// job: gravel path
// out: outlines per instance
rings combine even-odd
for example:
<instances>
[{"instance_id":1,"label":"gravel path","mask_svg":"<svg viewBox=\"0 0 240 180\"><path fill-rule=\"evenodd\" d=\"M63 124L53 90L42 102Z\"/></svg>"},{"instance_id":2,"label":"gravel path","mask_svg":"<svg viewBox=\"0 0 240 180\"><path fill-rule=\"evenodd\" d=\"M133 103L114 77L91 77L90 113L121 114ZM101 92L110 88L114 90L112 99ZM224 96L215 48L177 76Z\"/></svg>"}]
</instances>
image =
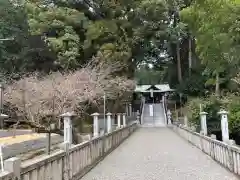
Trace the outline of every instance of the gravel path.
<instances>
[{"instance_id":1,"label":"gravel path","mask_svg":"<svg viewBox=\"0 0 240 180\"><path fill-rule=\"evenodd\" d=\"M141 128L128 139L87 174L81 180L240 180L227 170L219 165L208 156L203 153L198 149L194 147L167 128Z\"/></svg>"},{"instance_id":2,"label":"gravel path","mask_svg":"<svg viewBox=\"0 0 240 180\"><path fill-rule=\"evenodd\" d=\"M13 134L13 131L4 130L0 130L0 138L5 137L9 137L13 136L14 132ZM32 134L32 131L30 130L16 130L15 133L16 136L19 135Z\"/></svg>"}]
</instances>

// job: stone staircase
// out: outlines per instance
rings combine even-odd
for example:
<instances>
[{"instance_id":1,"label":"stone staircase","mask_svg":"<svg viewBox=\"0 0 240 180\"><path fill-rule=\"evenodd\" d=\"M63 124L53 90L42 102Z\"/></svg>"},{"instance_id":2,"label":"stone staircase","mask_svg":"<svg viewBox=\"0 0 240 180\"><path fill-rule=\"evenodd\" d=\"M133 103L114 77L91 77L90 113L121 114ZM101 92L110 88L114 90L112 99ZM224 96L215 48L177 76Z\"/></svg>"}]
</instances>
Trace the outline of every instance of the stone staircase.
<instances>
[{"instance_id":1,"label":"stone staircase","mask_svg":"<svg viewBox=\"0 0 240 180\"><path fill-rule=\"evenodd\" d=\"M158 103L160 104L146 104L144 105L143 114L142 126L145 127L166 127L166 125L164 115L164 111L162 103Z\"/></svg>"}]
</instances>

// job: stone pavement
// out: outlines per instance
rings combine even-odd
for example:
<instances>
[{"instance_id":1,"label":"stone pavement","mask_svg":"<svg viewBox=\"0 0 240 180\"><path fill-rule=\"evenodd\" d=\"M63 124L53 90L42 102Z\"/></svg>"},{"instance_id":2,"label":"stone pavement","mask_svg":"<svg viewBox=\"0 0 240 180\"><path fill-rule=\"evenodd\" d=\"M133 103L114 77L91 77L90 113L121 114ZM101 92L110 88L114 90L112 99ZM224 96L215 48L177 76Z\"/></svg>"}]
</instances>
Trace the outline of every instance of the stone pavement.
<instances>
[{"instance_id":1,"label":"stone pavement","mask_svg":"<svg viewBox=\"0 0 240 180\"><path fill-rule=\"evenodd\" d=\"M239 180L239 178L237 177L206 155L200 150L193 146L173 132L167 128L141 128L132 135L93 169L81 179L84 180Z\"/></svg>"}]
</instances>

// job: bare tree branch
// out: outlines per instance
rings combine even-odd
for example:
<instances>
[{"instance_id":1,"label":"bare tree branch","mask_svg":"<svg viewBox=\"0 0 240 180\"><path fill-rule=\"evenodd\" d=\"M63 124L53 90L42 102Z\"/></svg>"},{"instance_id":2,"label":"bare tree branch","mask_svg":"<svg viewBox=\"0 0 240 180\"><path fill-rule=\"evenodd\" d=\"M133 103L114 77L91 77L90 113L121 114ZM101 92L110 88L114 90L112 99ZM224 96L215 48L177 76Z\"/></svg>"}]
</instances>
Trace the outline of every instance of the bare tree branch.
<instances>
[{"instance_id":1,"label":"bare tree branch","mask_svg":"<svg viewBox=\"0 0 240 180\"><path fill-rule=\"evenodd\" d=\"M36 73L22 79L14 82L7 87L5 91L5 100L17 106L19 111L19 115L23 115L27 116L28 120L35 123L40 124L40 120L44 117L51 115L57 116L58 115L68 111L73 111L77 108L85 111L89 104L98 104L102 99L105 91L108 99L115 99L124 96L125 93L132 92L135 86L135 82L124 77L114 77L114 73L119 71L122 67L120 63L105 64L101 61L95 58L94 60L76 72L64 73L57 72L41 78Z\"/></svg>"}]
</instances>

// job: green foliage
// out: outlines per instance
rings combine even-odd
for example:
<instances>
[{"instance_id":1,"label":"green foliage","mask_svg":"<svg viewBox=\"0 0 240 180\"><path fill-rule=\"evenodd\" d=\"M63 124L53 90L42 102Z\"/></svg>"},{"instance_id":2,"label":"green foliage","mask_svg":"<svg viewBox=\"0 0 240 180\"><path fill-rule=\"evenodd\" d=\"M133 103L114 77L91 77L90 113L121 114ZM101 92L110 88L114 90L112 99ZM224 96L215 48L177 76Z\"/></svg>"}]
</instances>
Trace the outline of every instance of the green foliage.
<instances>
[{"instance_id":1,"label":"green foliage","mask_svg":"<svg viewBox=\"0 0 240 180\"><path fill-rule=\"evenodd\" d=\"M79 69L94 56L100 61L106 61L113 64L117 62L125 68L119 68L119 74L130 77L135 77L140 84L158 84L168 79L173 88L186 95L201 97L212 93L213 86L217 84L216 75L219 75L219 83L221 88L231 92L239 87L232 87L231 80L239 70L240 28L240 0L167 0L163 1L155 0L150 1L146 0L121 0L117 1L97 0L93 2L99 7L94 9L101 17L95 14L90 12L76 1L54 1L26 0L22 6L15 6L8 0L0 0L0 39L14 37L14 41L0 41L0 72L2 79L17 77L33 71L42 71L47 72L59 70L65 71ZM230 96L226 99L222 100L211 97L190 100L187 105L189 116L193 124L199 124L199 102L203 105L205 111L209 113L209 125L212 132L218 129L219 119L216 113L221 105L230 111L230 128L233 133L239 131L239 103L238 98ZM195 66L188 75L190 49ZM139 68L142 64L153 64L153 69ZM180 84L177 80L179 76L178 71L181 67L183 80ZM189 47L189 39L191 39L192 47Z\"/></svg>"},{"instance_id":2,"label":"green foliage","mask_svg":"<svg viewBox=\"0 0 240 180\"><path fill-rule=\"evenodd\" d=\"M2 15L0 19L0 36L16 36L20 39L13 43L7 42L1 49L1 59L3 70L10 74L23 73L42 70L48 72L52 70L76 70L86 63L94 56L100 56L102 60L110 62L120 62L124 67L121 73L132 77L137 66L143 62L152 63L156 67L161 67L156 70L165 73L166 66L165 57L158 55L166 52L168 41L174 41L176 34L186 27L180 22L176 29L168 27L172 20L170 11L177 6L182 7L183 2L180 1L176 4L172 2L155 0L153 1L142 0L136 1L132 0L128 1L123 0L117 1L112 1L98 0L94 2L99 7L94 9L98 14L102 14L102 18L93 18L82 5L78 2L27 0L20 6L16 7L7 0L3 0L1 7L9 12L1 11ZM32 38L35 43L29 42ZM8 48L13 45L16 48ZM11 66L14 61L15 65ZM38 37L38 40L33 38ZM46 63L46 66L41 65Z\"/></svg>"},{"instance_id":3,"label":"green foliage","mask_svg":"<svg viewBox=\"0 0 240 180\"><path fill-rule=\"evenodd\" d=\"M239 67L239 54L236 52L239 52L239 45L235 42L239 42L239 37L236 33L237 31L239 35L239 22L238 18L239 16L239 1L225 0L220 1L218 0L207 0L199 1L197 0L192 3L190 7L186 8L181 11L181 20L187 24L190 31L196 38L196 49L200 58L202 63L204 64L206 68L205 73L208 73L209 79L206 83L211 85L217 83L214 79L217 74L221 75L226 73L234 76L236 72L235 70L238 65ZM230 76L222 77L221 84L225 81L229 80Z\"/></svg>"},{"instance_id":4,"label":"green foliage","mask_svg":"<svg viewBox=\"0 0 240 180\"><path fill-rule=\"evenodd\" d=\"M24 24L24 18L23 9L20 7L14 6L7 0L1 0L0 3L0 38L8 38L15 37L26 32L23 31L26 30L26 24Z\"/></svg>"},{"instance_id":5,"label":"green foliage","mask_svg":"<svg viewBox=\"0 0 240 180\"><path fill-rule=\"evenodd\" d=\"M203 98L194 98L192 99L187 103L185 111L186 111L191 125L195 126L199 128L200 126L200 104L202 112L207 112L207 122L209 135L210 134L214 132L220 131L221 126L220 125L220 118L217 114L221 107L221 101L214 96L209 96L211 97Z\"/></svg>"},{"instance_id":6,"label":"green foliage","mask_svg":"<svg viewBox=\"0 0 240 180\"><path fill-rule=\"evenodd\" d=\"M159 71L152 69L141 67L143 68L141 68L135 72L135 78L138 84L141 85L150 85L159 84L163 83L163 73L164 73L163 71Z\"/></svg>"},{"instance_id":7,"label":"green foliage","mask_svg":"<svg viewBox=\"0 0 240 180\"><path fill-rule=\"evenodd\" d=\"M167 8L164 2L155 0L150 2L145 0L135 1L111 1L99 0L95 2L99 6L98 11L105 15L101 19L89 20L84 13L79 10L79 3L73 4L69 2L67 6L63 3L52 3L36 0L27 0L26 7L31 34L44 35L52 51L57 54L56 64L60 65L64 69L74 69L85 63L93 56L100 56L105 60L111 62L119 62L125 66L125 74L133 74L135 67L143 61L156 54L152 54L154 48L160 49L163 46L166 35L165 31L168 26L169 21L167 15Z\"/></svg>"},{"instance_id":8,"label":"green foliage","mask_svg":"<svg viewBox=\"0 0 240 180\"><path fill-rule=\"evenodd\" d=\"M55 63L60 65L63 69L73 69L80 66L79 58L82 46L78 32L82 30L82 29L86 29L88 24L88 20L83 13L71 8L58 6L53 4L45 5L40 1L32 1L30 0L26 2L26 10L28 17L28 22L30 27L30 31L32 35L41 35L46 37L45 41L49 42L49 47L57 54L57 58Z\"/></svg>"},{"instance_id":9,"label":"green foliage","mask_svg":"<svg viewBox=\"0 0 240 180\"><path fill-rule=\"evenodd\" d=\"M185 111L186 111L191 124L198 127L200 126L200 103L202 107L202 111L208 112L207 117L207 122L209 134L215 132L221 131L220 121L220 117L218 113L222 108L228 111L229 113L229 127L230 133L235 134L239 132L240 130L240 97L233 94L229 94L224 98L219 99L214 96L212 96L204 98L194 98L192 99L187 103Z\"/></svg>"},{"instance_id":10,"label":"green foliage","mask_svg":"<svg viewBox=\"0 0 240 180\"><path fill-rule=\"evenodd\" d=\"M204 68L198 75L198 80L195 81L198 82L202 74L205 78L203 78L205 82L202 86L203 91L212 90L215 84L217 90L217 83L223 91L222 92L222 100L212 96L200 99L194 99L187 103L187 109L192 110L192 112L188 111L190 119L193 124L199 124L199 116L197 112L199 109L199 103L203 104L204 108L204 111L208 112L208 124L209 132L218 131L220 130L219 118L216 112L223 108L229 111L229 126L231 134L239 134L240 128L240 101L238 96L227 93L225 92L235 92L239 88L231 80L239 71L239 41L239 33L240 25L239 20L240 4L240 0L194 0L189 7L183 9L180 13L181 21L187 24L189 32L196 38L196 51ZM182 88L178 88L182 91L184 90L189 94L194 95L183 82ZM202 89L198 86L192 86L197 88L195 90ZM195 94L202 96L201 92L200 94Z\"/></svg>"},{"instance_id":11,"label":"green foliage","mask_svg":"<svg viewBox=\"0 0 240 180\"><path fill-rule=\"evenodd\" d=\"M221 108L221 101L213 96L203 109L203 111L208 113L207 115L207 119L208 133L211 134L215 132L219 132L221 130L221 126L220 117L218 114Z\"/></svg>"},{"instance_id":12,"label":"green foliage","mask_svg":"<svg viewBox=\"0 0 240 180\"><path fill-rule=\"evenodd\" d=\"M238 93L233 94L229 93L228 93L224 99L222 99L223 106L227 111L228 109L229 115L229 125L230 133L235 134L239 134L240 130L240 98Z\"/></svg>"},{"instance_id":13,"label":"green foliage","mask_svg":"<svg viewBox=\"0 0 240 180\"><path fill-rule=\"evenodd\" d=\"M203 105L205 104L203 103L207 103L203 100L205 99L199 98L195 98L193 99L189 99L188 103L185 106L185 110L186 114L189 119L189 123L193 126L199 126L200 124L200 115L199 117L200 109L200 104Z\"/></svg>"},{"instance_id":14,"label":"green foliage","mask_svg":"<svg viewBox=\"0 0 240 180\"><path fill-rule=\"evenodd\" d=\"M133 77L134 73L139 65L146 63L154 64L156 72L152 71L149 79L144 81L161 83L163 74L166 74L166 56L160 55L166 52L166 40L170 39L174 39L169 30L169 25L172 19L169 15L170 7L167 2L155 0L152 1L142 0L137 1L133 0L128 1L124 0L116 1L112 1L98 0L93 2L99 6L94 11L103 16L97 18L89 15L86 8L84 9L81 3L70 1L53 1L27 0L20 6L16 7L7 0L4 0L3 9L9 10L2 16L0 36L5 33L10 37L12 33L19 38L14 44L9 42L5 47L1 48L1 62L5 74L24 74L35 71L43 71L48 73L51 71L64 71L75 70L80 68L91 60L94 56L100 61L106 61L113 64L117 62L122 65L118 73L125 76ZM14 46L13 49L8 47ZM22 37L23 41L19 41Z\"/></svg>"},{"instance_id":15,"label":"green foliage","mask_svg":"<svg viewBox=\"0 0 240 180\"><path fill-rule=\"evenodd\" d=\"M26 43L27 31L27 24L25 20L25 16L22 8L20 7L13 6L8 0L4 0L0 1L0 39L10 39L8 40L0 40L0 71L4 74L10 74L24 68L22 65L23 64L25 60L23 59L25 52Z\"/></svg>"},{"instance_id":16,"label":"green foliage","mask_svg":"<svg viewBox=\"0 0 240 180\"><path fill-rule=\"evenodd\" d=\"M194 97L205 96L207 93L208 92L206 88L205 87L205 83L207 79L207 77L205 76L199 76L199 71L196 72L195 72L189 77L185 78L183 82L176 87L177 91L188 95Z\"/></svg>"},{"instance_id":17,"label":"green foliage","mask_svg":"<svg viewBox=\"0 0 240 180\"><path fill-rule=\"evenodd\" d=\"M230 114L229 117L229 124L230 132L233 133L239 133L240 131L240 102L239 98L230 104L229 105Z\"/></svg>"}]
</instances>

